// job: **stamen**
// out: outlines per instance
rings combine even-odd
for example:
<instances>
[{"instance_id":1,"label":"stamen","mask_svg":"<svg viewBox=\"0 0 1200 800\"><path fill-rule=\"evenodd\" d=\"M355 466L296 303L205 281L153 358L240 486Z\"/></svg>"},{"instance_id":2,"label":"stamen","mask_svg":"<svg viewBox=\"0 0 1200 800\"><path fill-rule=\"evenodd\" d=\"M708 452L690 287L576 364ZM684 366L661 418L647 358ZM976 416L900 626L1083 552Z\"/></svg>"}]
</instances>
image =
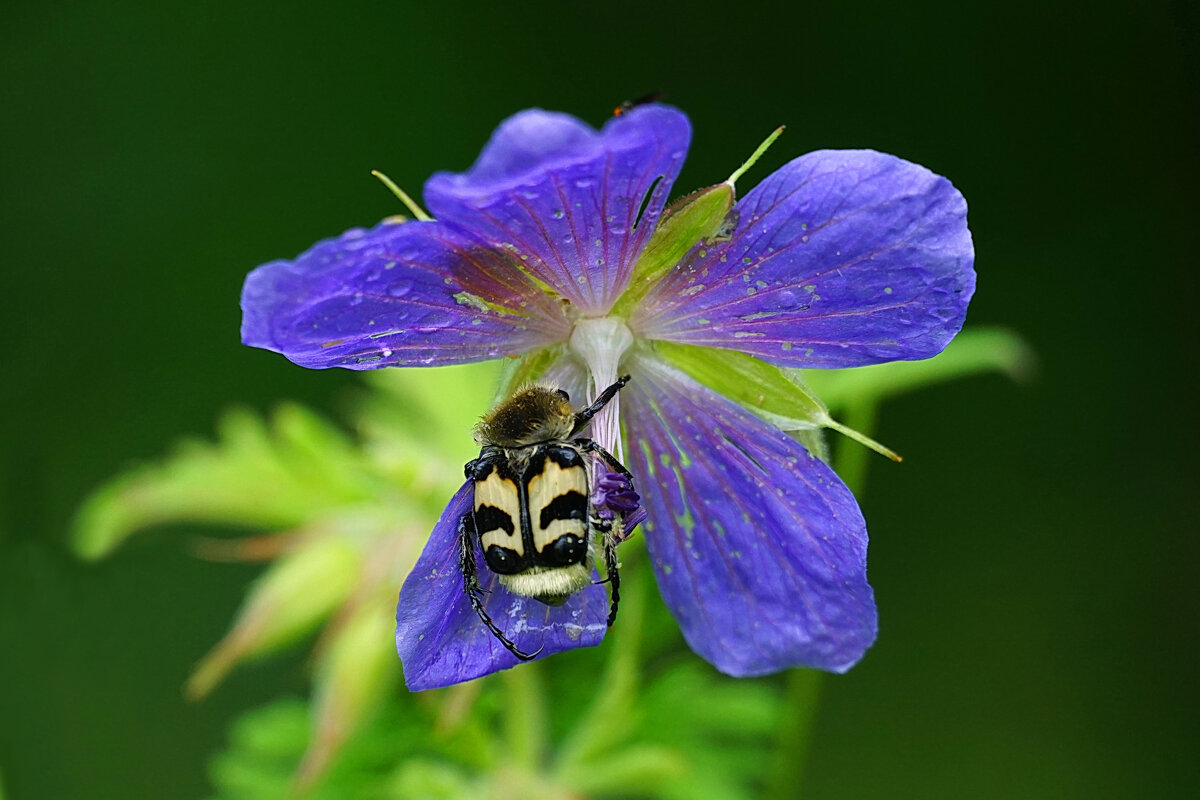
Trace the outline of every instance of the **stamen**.
<instances>
[{"instance_id":1,"label":"stamen","mask_svg":"<svg viewBox=\"0 0 1200 800\"><path fill-rule=\"evenodd\" d=\"M753 153L747 161L728 178L726 182L731 186L759 159L783 132L786 126L781 125L766 138Z\"/></svg>"},{"instance_id":2,"label":"stamen","mask_svg":"<svg viewBox=\"0 0 1200 800\"><path fill-rule=\"evenodd\" d=\"M387 176L383 173L377 170L372 170L371 174L381 181L409 210L415 218L420 221L432 221L433 218L420 208L411 197L400 188Z\"/></svg>"}]
</instances>

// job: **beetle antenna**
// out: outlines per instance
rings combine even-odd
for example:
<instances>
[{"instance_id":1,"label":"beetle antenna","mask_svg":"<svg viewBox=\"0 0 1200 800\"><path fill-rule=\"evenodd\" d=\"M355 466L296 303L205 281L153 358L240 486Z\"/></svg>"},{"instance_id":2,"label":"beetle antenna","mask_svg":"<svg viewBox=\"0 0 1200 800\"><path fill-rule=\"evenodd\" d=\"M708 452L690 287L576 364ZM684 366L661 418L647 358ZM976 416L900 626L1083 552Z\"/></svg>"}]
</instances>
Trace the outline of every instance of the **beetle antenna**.
<instances>
[{"instance_id":1,"label":"beetle antenna","mask_svg":"<svg viewBox=\"0 0 1200 800\"><path fill-rule=\"evenodd\" d=\"M605 389L590 406L576 413L572 435L582 430L601 409L616 396L617 392L629 382L630 375L620 376L617 381Z\"/></svg>"},{"instance_id":2,"label":"beetle antenna","mask_svg":"<svg viewBox=\"0 0 1200 800\"><path fill-rule=\"evenodd\" d=\"M526 653L518 648L498 627L485 610L482 595L484 590L478 581L472 545L473 522L468 512L459 522L459 544L460 566L464 579L464 591L470 600L473 609L488 629L506 649L521 661L530 661L537 657L544 649L544 645L532 653Z\"/></svg>"}]
</instances>

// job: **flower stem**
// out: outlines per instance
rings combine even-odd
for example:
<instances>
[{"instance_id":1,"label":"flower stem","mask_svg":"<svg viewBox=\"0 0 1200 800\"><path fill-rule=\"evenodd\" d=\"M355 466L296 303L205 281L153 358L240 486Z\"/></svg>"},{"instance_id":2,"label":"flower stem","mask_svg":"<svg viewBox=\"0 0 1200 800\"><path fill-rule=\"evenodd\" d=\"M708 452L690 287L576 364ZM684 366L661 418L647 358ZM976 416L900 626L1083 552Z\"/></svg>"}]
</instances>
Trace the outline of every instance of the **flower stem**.
<instances>
[{"instance_id":1,"label":"flower stem","mask_svg":"<svg viewBox=\"0 0 1200 800\"><path fill-rule=\"evenodd\" d=\"M865 485L871 452L853 437L847 438L838 439L835 449L834 462L835 471L855 496L861 495ZM877 403L873 400L849 400L844 407L845 428L856 432L869 441L877 418Z\"/></svg>"},{"instance_id":2,"label":"flower stem","mask_svg":"<svg viewBox=\"0 0 1200 800\"><path fill-rule=\"evenodd\" d=\"M768 790L763 796L782 799L802 797L802 780L806 765L808 748L817 713L820 691L825 675L817 670L793 669L785 675L784 704L788 710L779 730L776 744L775 761L769 776Z\"/></svg>"},{"instance_id":3,"label":"flower stem","mask_svg":"<svg viewBox=\"0 0 1200 800\"><path fill-rule=\"evenodd\" d=\"M502 674L509 708L519 709L519 713L503 714L505 733L503 738L514 765L535 774L541 765L545 749L545 735L547 724L541 675L541 665L535 661L507 670Z\"/></svg>"},{"instance_id":4,"label":"flower stem","mask_svg":"<svg viewBox=\"0 0 1200 800\"><path fill-rule=\"evenodd\" d=\"M825 674L815 670L793 669L785 677L784 700L787 711L777 735L775 761L769 774L767 791L764 796L774 798L801 798L808 750L816 720L821 688L825 680ZM863 492L871 452L858 441L843 437L837 442L834 460L835 470L856 497ZM846 426L869 440L877 415L877 403L873 399L847 402L845 409Z\"/></svg>"}]
</instances>

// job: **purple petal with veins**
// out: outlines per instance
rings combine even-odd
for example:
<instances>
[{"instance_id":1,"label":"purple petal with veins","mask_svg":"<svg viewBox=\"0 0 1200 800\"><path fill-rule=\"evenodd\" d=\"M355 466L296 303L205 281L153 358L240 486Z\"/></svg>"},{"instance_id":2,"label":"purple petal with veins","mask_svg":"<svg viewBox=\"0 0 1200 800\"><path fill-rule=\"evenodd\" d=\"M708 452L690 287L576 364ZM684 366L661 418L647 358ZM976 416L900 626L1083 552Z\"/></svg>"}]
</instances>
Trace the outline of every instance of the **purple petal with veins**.
<instances>
[{"instance_id":1,"label":"purple petal with veins","mask_svg":"<svg viewBox=\"0 0 1200 800\"><path fill-rule=\"evenodd\" d=\"M276 261L260 266L247 277L240 302L243 310L242 340L246 344L279 352L303 367L365 369L389 366L458 364L516 354L566 337L569 328L559 305L534 286L507 253L490 250L453 226L432 222L384 223L369 231L358 229L319 243L293 261Z\"/></svg>"},{"instance_id":2,"label":"purple petal with veins","mask_svg":"<svg viewBox=\"0 0 1200 800\"><path fill-rule=\"evenodd\" d=\"M790 437L728 400L659 362L640 357L632 367L636 378L626 389L626 440L630 445L629 462L649 513L646 540L663 598L677 619L691 648L725 673L735 676L759 675L801 665L843 673L859 660L876 636L876 609L866 575L867 534L855 499L836 474Z\"/></svg>"},{"instance_id":3,"label":"purple petal with veins","mask_svg":"<svg viewBox=\"0 0 1200 800\"><path fill-rule=\"evenodd\" d=\"M684 114L666 106L646 105L609 120L599 132L569 115L533 109L517 114L500 125L470 171L461 174L437 173L425 184L425 200L437 219L455 223L513 254L530 274L589 315L604 314L627 283L634 262L655 227L690 142L690 126Z\"/></svg>"},{"instance_id":4,"label":"purple petal with veins","mask_svg":"<svg viewBox=\"0 0 1200 800\"><path fill-rule=\"evenodd\" d=\"M729 241L697 245L678 268L653 289L630 323L637 333L647 337L742 351L779 365L826 368L846 367L931 357L941 351L962 326L974 287L973 246L967 226L965 201L949 182L922 167L875 151L818 151L796 159L768 177L735 206L736 224Z\"/></svg>"}]
</instances>

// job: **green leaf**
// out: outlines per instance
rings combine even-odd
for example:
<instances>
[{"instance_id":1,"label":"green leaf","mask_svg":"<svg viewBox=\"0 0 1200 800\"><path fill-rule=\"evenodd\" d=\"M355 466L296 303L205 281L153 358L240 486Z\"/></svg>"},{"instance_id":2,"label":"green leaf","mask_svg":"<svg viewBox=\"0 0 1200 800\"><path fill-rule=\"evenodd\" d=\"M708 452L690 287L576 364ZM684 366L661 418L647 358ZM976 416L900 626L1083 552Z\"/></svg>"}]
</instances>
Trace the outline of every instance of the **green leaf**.
<instances>
[{"instance_id":1,"label":"green leaf","mask_svg":"<svg viewBox=\"0 0 1200 800\"><path fill-rule=\"evenodd\" d=\"M409 758L399 765L389 785L389 796L396 798L418 798L422 800L475 800L481 796L481 788L456 766L445 762L426 758Z\"/></svg>"},{"instance_id":2,"label":"green leaf","mask_svg":"<svg viewBox=\"0 0 1200 800\"><path fill-rule=\"evenodd\" d=\"M569 732L561 737L560 753L555 772L565 783L580 773L597 771L597 764L607 764L612 755L623 751L640 716L637 705L638 690L640 681L639 653L643 635L648 590L647 565L640 564L641 569L625 570L621 588L622 600L620 622L606 637L607 663L593 689L594 696L586 712L575 718ZM623 553L621 561L630 561L627 553Z\"/></svg>"},{"instance_id":3,"label":"green leaf","mask_svg":"<svg viewBox=\"0 0 1200 800\"><path fill-rule=\"evenodd\" d=\"M190 697L203 697L238 663L246 658L273 652L315 629L332 611L349 597L360 576L363 554L344 537L327 536L319 539L301 542L294 550L277 559L254 584L228 634L201 660L185 688Z\"/></svg>"},{"instance_id":4,"label":"green leaf","mask_svg":"<svg viewBox=\"0 0 1200 800\"><path fill-rule=\"evenodd\" d=\"M635 743L673 747L687 759L687 768L679 778L663 787L657 796L671 800L701 797L722 800L751 800L759 795L757 788L765 773L770 755L770 737L779 724L786 707L772 682L760 680L732 680L716 674L711 668L695 659L689 659L663 674L644 690L639 705L645 722L635 739Z\"/></svg>"},{"instance_id":5,"label":"green leaf","mask_svg":"<svg viewBox=\"0 0 1200 800\"><path fill-rule=\"evenodd\" d=\"M497 362L490 361L456 366L401 369L381 369L368 372L364 377L379 394L373 399L378 403L388 403L392 412L388 417L389 425L427 444L451 446L465 435L470 441L470 430L481 414L486 412L499 368ZM380 408L372 406L372 414L380 414Z\"/></svg>"},{"instance_id":6,"label":"green leaf","mask_svg":"<svg viewBox=\"0 0 1200 800\"><path fill-rule=\"evenodd\" d=\"M370 719L365 728L351 737L336 762L318 783L301 792L294 776L302 754L311 741L310 709L305 702L292 698L277 700L269 705L246 712L233 723L226 748L210 760L209 773L215 789L214 797L223 800L335 800L377 800L405 796L394 794L390 788L397 765L409 760L419 760L437 752L431 741L428 718L416 710L406 695L384 694L379 713Z\"/></svg>"},{"instance_id":7,"label":"green leaf","mask_svg":"<svg viewBox=\"0 0 1200 800\"><path fill-rule=\"evenodd\" d=\"M106 555L129 536L145 528L169 522L198 522L273 529L293 527L332 509L371 498L379 490L378 479L352 443L341 432L309 410L295 404L284 404L275 412L270 429L257 415L245 410L231 411L218 423L218 442L186 441L176 447L175 452L159 463L137 467L114 479L91 494L78 511L72 527L71 542L77 554L90 560Z\"/></svg>"},{"instance_id":8,"label":"green leaf","mask_svg":"<svg viewBox=\"0 0 1200 800\"><path fill-rule=\"evenodd\" d=\"M1019 381L1027 379L1033 374L1036 359L1024 340L1014 332L998 327L965 328L940 355L921 361L901 361L878 365L837 370L804 370L805 380L831 407L840 409L852 402L873 402L947 381L978 374L999 372Z\"/></svg>"},{"instance_id":9,"label":"green leaf","mask_svg":"<svg viewBox=\"0 0 1200 800\"><path fill-rule=\"evenodd\" d=\"M390 700L392 688L400 677L400 663L396 657L393 633L395 600L391 591L374 602L362 603L334 632L332 642L322 656L316 672L313 706L313 739L297 771L296 783L300 787L311 786L324 774L346 742L381 704Z\"/></svg>"},{"instance_id":10,"label":"green leaf","mask_svg":"<svg viewBox=\"0 0 1200 800\"><path fill-rule=\"evenodd\" d=\"M565 773L562 778L563 785L584 797L593 794L622 797L660 797L683 779L689 768L688 760L678 748L664 745L629 744L622 750L616 751L599 761L593 769ZM704 792L692 797L709 797Z\"/></svg>"}]
</instances>

